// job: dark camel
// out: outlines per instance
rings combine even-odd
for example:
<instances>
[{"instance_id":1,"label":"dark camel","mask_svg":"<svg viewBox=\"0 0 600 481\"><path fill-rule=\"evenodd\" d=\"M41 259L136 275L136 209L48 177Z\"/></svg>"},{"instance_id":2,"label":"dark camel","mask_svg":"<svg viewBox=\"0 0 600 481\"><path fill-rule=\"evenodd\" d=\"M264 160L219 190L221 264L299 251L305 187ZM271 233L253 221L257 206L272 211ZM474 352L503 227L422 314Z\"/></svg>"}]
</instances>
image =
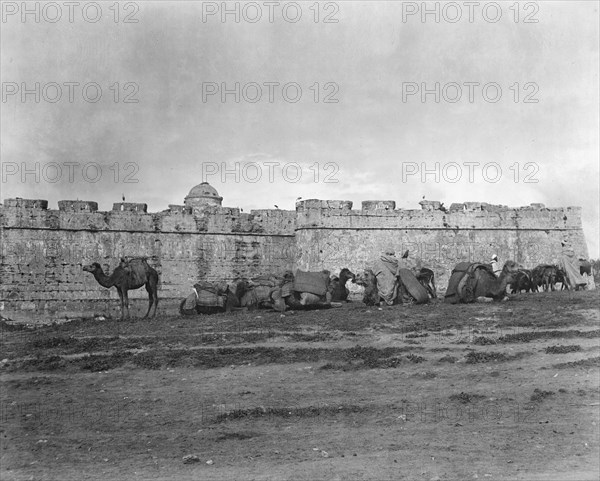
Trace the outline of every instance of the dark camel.
<instances>
[{"instance_id":1,"label":"dark camel","mask_svg":"<svg viewBox=\"0 0 600 481\"><path fill-rule=\"evenodd\" d=\"M518 264L514 261L508 260L505 264L499 277L497 279L489 269L476 269L473 275L474 279L473 285L473 290L474 298L477 299L482 297L487 298L491 298L495 301L502 301L506 296L506 286L515 281L515 276L519 268Z\"/></svg>"},{"instance_id":2,"label":"dark camel","mask_svg":"<svg viewBox=\"0 0 600 481\"><path fill-rule=\"evenodd\" d=\"M121 320L130 317L129 310L129 306L128 291L138 289L144 285L149 295L149 305L147 313L143 318L147 318L153 305L154 305L153 318L155 317L158 303L158 298L157 294L159 277L157 271L148 264L145 258L137 258L127 261L122 258L120 264L109 277L103 271L99 263L95 262L88 266L83 266L84 271L92 273L97 282L102 286L106 288L116 287L121 303Z\"/></svg>"},{"instance_id":3,"label":"dark camel","mask_svg":"<svg viewBox=\"0 0 600 481\"><path fill-rule=\"evenodd\" d=\"M350 280L354 281L356 278L355 274L348 269L344 267L340 272L339 276L332 276L330 285L331 299L333 301L344 301L348 302L349 289L346 286L347 281Z\"/></svg>"},{"instance_id":4,"label":"dark camel","mask_svg":"<svg viewBox=\"0 0 600 481\"><path fill-rule=\"evenodd\" d=\"M556 290L555 284L559 282L561 283L561 290L569 288L564 271L555 265L537 265L532 271L532 291L537 292L541 286L544 292Z\"/></svg>"},{"instance_id":5,"label":"dark camel","mask_svg":"<svg viewBox=\"0 0 600 481\"><path fill-rule=\"evenodd\" d=\"M532 271L525 269L519 269L515 276L514 281L510 284L511 294L521 293L524 289L526 293L528 292L533 292L532 275Z\"/></svg>"}]
</instances>

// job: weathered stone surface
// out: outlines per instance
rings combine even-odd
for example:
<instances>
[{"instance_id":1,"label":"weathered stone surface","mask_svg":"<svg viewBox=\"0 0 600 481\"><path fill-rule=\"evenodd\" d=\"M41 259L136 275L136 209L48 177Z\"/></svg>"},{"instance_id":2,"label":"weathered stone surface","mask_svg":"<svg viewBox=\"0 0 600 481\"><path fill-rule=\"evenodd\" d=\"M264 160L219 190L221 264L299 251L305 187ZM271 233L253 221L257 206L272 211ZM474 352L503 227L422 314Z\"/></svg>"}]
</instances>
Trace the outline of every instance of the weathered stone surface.
<instances>
[{"instance_id":1,"label":"weathered stone surface","mask_svg":"<svg viewBox=\"0 0 600 481\"><path fill-rule=\"evenodd\" d=\"M430 211L439 210L441 205L441 201L435 201L423 200L419 202L420 206L421 204L422 210Z\"/></svg>"},{"instance_id":2,"label":"weathered stone surface","mask_svg":"<svg viewBox=\"0 0 600 481\"><path fill-rule=\"evenodd\" d=\"M492 254L498 254L501 264L509 258L530 267L546 262L555 263L561 252L560 242L563 236L568 236L576 246L576 251L587 258L587 248L581 224L581 207L571 207L539 210L533 209L510 208L478 202L467 203L468 211L462 208L463 204L453 204L449 212L421 210L371 211L352 211L342 214L334 210L320 210L298 211L296 230L296 244L298 255L297 267L306 270L330 269L334 272L343 267L359 271L370 264L383 250L392 249L399 254L409 249L409 264L416 267L425 266L434 269L438 287L445 288L452 268L460 261L488 261Z\"/></svg>"},{"instance_id":3,"label":"weathered stone surface","mask_svg":"<svg viewBox=\"0 0 600 481\"><path fill-rule=\"evenodd\" d=\"M140 212L147 213L147 204L143 203L131 203L122 202L118 203L114 203L112 211L123 211L136 212Z\"/></svg>"},{"instance_id":4,"label":"weathered stone surface","mask_svg":"<svg viewBox=\"0 0 600 481\"><path fill-rule=\"evenodd\" d=\"M385 210L389 210L393 211L396 207L396 202L391 200L371 200L367 201L362 201L362 211Z\"/></svg>"},{"instance_id":5,"label":"weathered stone surface","mask_svg":"<svg viewBox=\"0 0 600 481\"><path fill-rule=\"evenodd\" d=\"M59 211L80 212L94 212L98 210L98 206L97 202L90 201L68 200L61 200L63 201L58 201Z\"/></svg>"},{"instance_id":6,"label":"weathered stone surface","mask_svg":"<svg viewBox=\"0 0 600 481\"><path fill-rule=\"evenodd\" d=\"M501 263L510 258L530 267L543 262L555 262L561 251L561 241L567 238L579 256L587 258L587 248L582 228L580 207L547 208L536 205L514 208L478 202L452 205L448 212L437 210L396 210L394 201L364 201L361 210L352 210L352 202L311 199L297 202L296 212L277 209L253 210L246 214L239 209L210 204L191 207L175 206L158 213L147 213L145 207L101 212L94 208L95 202L77 201L58 210L47 210L47 201L8 199L0 209L0 300L5 318L44 321L74 316L119 315L117 290L102 288L81 266L98 261L106 271L113 271L121 257L145 256L160 275L159 295L161 302L159 309L175 313L179 300L189 293L191 285L200 279L217 281L282 272L288 269L320 270L328 269L335 273L346 266L356 273L369 266L382 250L392 249L399 254L409 249L409 265L431 267L442 290L454 265L464 260L487 261L492 254L498 254ZM139 289L130 293L134 308L143 311L147 305L147 291ZM141 207L147 204L122 204Z\"/></svg>"},{"instance_id":7,"label":"weathered stone surface","mask_svg":"<svg viewBox=\"0 0 600 481\"><path fill-rule=\"evenodd\" d=\"M48 204L48 200L31 199L16 198L12 199L6 199L4 203L5 207L11 207L33 209L47 209Z\"/></svg>"},{"instance_id":8,"label":"weathered stone surface","mask_svg":"<svg viewBox=\"0 0 600 481\"><path fill-rule=\"evenodd\" d=\"M309 199L304 200L300 200L296 202L296 210L320 209L337 210L352 210L353 201L335 200L329 200Z\"/></svg>"},{"instance_id":9,"label":"weathered stone surface","mask_svg":"<svg viewBox=\"0 0 600 481\"><path fill-rule=\"evenodd\" d=\"M450 212L460 211L464 211L465 209L465 204L463 203L452 203L449 209Z\"/></svg>"},{"instance_id":10,"label":"weathered stone surface","mask_svg":"<svg viewBox=\"0 0 600 481\"><path fill-rule=\"evenodd\" d=\"M187 213L191 213L192 212L192 208L183 205L179 205L169 204L169 211L173 213L180 213L182 214Z\"/></svg>"}]
</instances>

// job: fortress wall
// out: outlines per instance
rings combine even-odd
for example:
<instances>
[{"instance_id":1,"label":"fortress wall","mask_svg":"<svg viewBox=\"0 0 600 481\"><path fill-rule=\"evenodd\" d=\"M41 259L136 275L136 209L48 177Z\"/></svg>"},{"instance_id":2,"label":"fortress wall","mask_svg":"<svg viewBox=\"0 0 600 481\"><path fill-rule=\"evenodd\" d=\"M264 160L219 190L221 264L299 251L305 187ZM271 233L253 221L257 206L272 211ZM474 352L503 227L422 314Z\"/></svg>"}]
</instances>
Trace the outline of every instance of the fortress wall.
<instances>
[{"instance_id":1,"label":"fortress wall","mask_svg":"<svg viewBox=\"0 0 600 481\"><path fill-rule=\"evenodd\" d=\"M409 267L429 267L435 271L438 287L444 290L452 268L460 261L489 261L492 254L497 254L501 262L512 258L526 267L556 262L561 252L561 241L569 240L577 255L587 258L588 254L581 223L581 209L577 207L547 209L543 205L515 208L478 203L453 204L447 213L439 210L439 203L423 202L423 210L397 210L394 201L363 201L361 210L352 210L352 201L306 200L298 202L296 211L272 210L254 210L247 214L238 209L212 205L194 209L184 206L169 206L169 210L149 214L145 204L118 203L109 211L98 211L98 203L85 201L60 201L58 210L49 210L47 200L8 199L0 209L0 315L14 320L45 321L105 313L120 314L116 289L104 289L81 266L99 261L106 272L112 272L121 257L145 256L160 275L159 295L161 313L176 314L180 299L189 294L196 280L230 281L237 277L249 277L296 268L311 270L328 269L335 273L345 266L356 272L370 267L380 252L391 247L399 256L409 249ZM147 307L147 294L144 288L130 292L134 314L144 314Z\"/></svg>"},{"instance_id":2,"label":"fortress wall","mask_svg":"<svg viewBox=\"0 0 600 481\"><path fill-rule=\"evenodd\" d=\"M283 228L278 231L273 228L285 215L281 212L262 211L259 217L241 213L235 209L219 208L205 215L169 211L156 214L131 211L92 212L79 210L51 210L16 206L0 208L1 233L0 296L0 314L13 320L46 321L110 312L113 316L121 314L116 288L107 289L100 286L90 273L82 271L83 265L99 262L105 272L112 272L121 257L145 256L160 275L159 294L160 308L163 312L176 313L179 301L191 292L191 286L200 279L230 281L237 277L249 277L286 270L293 265L295 253L293 232L288 223L282 222ZM132 312L144 314L147 307L147 292L142 288L130 292ZM295 219L295 212L287 212L288 217ZM265 224L271 231L265 233Z\"/></svg>"},{"instance_id":3,"label":"fortress wall","mask_svg":"<svg viewBox=\"0 0 600 481\"><path fill-rule=\"evenodd\" d=\"M309 270L328 269L335 273L344 266L356 273L372 266L375 259L386 249L393 249L399 258L408 249L410 253L407 263L409 267L428 267L434 270L438 287L445 290L452 268L460 261L488 262L493 254L498 254L501 263L511 258L529 268L542 263L556 263L562 251L561 241L568 239L578 255L588 258L587 248L581 224L581 209L577 207L552 209L540 208L505 208L490 205L487 210L465 210L450 212L419 210L372 209L372 203L361 211L323 205L299 205L296 237L298 268Z\"/></svg>"}]
</instances>

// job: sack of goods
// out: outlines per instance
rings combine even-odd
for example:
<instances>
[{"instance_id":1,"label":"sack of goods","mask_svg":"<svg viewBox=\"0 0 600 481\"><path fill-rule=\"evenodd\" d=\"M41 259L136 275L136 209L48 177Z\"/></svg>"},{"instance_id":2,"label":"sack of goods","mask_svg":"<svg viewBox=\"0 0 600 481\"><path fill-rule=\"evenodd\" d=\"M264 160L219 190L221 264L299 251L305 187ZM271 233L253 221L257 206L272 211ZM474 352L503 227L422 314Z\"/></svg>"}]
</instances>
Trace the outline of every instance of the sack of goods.
<instances>
[{"instance_id":1,"label":"sack of goods","mask_svg":"<svg viewBox=\"0 0 600 481\"><path fill-rule=\"evenodd\" d=\"M477 263L461 262L453 269L445 295L444 302L452 304L474 302L475 278L475 271L479 269L486 269L491 275L495 277L491 265L487 264Z\"/></svg>"},{"instance_id":2,"label":"sack of goods","mask_svg":"<svg viewBox=\"0 0 600 481\"><path fill-rule=\"evenodd\" d=\"M307 272L300 270L298 270L295 275L294 281L293 290L297 292L305 292L317 295L318 296L324 296L328 290L330 279L329 273L325 272Z\"/></svg>"},{"instance_id":3,"label":"sack of goods","mask_svg":"<svg viewBox=\"0 0 600 481\"><path fill-rule=\"evenodd\" d=\"M416 277L413 272L408 269L401 268L399 271L399 277L402 284L414 300L416 304L421 304L429 302L429 296L426 290Z\"/></svg>"},{"instance_id":4,"label":"sack of goods","mask_svg":"<svg viewBox=\"0 0 600 481\"><path fill-rule=\"evenodd\" d=\"M226 288L209 282L201 281L194 285L194 288L197 294L196 301L197 305L209 307L224 307L226 302L226 296L225 294Z\"/></svg>"}]
</instances>

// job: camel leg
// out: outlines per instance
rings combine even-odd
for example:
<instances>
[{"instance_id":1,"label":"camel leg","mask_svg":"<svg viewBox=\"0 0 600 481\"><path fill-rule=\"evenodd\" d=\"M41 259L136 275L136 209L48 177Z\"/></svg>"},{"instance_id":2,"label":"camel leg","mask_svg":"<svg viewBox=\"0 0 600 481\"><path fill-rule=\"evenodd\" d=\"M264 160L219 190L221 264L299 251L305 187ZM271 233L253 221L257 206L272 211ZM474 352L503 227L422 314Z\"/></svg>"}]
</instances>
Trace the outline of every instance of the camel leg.
<instances>
[{"instance_id":1,"label":"camel leg","mask_svg":"<svg viewBox=\"0 0 600 481\"><path fill-rule=\"evenodd\" d=\"M143 317L142 319L147 319L153 304L154 304L154 297L153 292L151 287L148 282L145 286L149 296L149 306L147 312Z\"/></svg>"},{"instance_id":2,"label":"camel leg","mask_svg":"<svg viewBox=\"0 0 600 481\"><path fill-rule=\"evenodd\" d=\"M153 288L154 306L154 310L152 316L153 319L156 315L157 308L159 299L158 301L157 287L155 285Z\"/></svg>"},{"instance_id":3,"label":"camel leg","mask_svg":"<svg viewBox=\"0 0 600 481\"><path fill-rule=\"evenodd\" d=\"M125 308L126 316L127 319L130 319L129 306L128 292L127 290L123 290L124 308Z\"/></svg>"},{"instance_id":4,"label":"camel leg","mask_svg":"<svg viewBox=\"0 0 600 481\"><path fill-rule=\"evenodd\" d=\"M155 318L159 300L158 297L158 278L154 279L155 278L151 278L149 284L150 289L149 294L152 293L152 295L154 303L154 309L153 311L152 318Z\"/></svg>"},{"instance_id":5,"label":"camel leg","mask_svg":"<svg viewBox=\"0 0 600 481\"><path fill-rule=\"evenodd\" d=\"M117 290L120 298L121 314L121 320L124 320L124 299L123 292L119 289Z\"/></svg>"}]
</instances>

